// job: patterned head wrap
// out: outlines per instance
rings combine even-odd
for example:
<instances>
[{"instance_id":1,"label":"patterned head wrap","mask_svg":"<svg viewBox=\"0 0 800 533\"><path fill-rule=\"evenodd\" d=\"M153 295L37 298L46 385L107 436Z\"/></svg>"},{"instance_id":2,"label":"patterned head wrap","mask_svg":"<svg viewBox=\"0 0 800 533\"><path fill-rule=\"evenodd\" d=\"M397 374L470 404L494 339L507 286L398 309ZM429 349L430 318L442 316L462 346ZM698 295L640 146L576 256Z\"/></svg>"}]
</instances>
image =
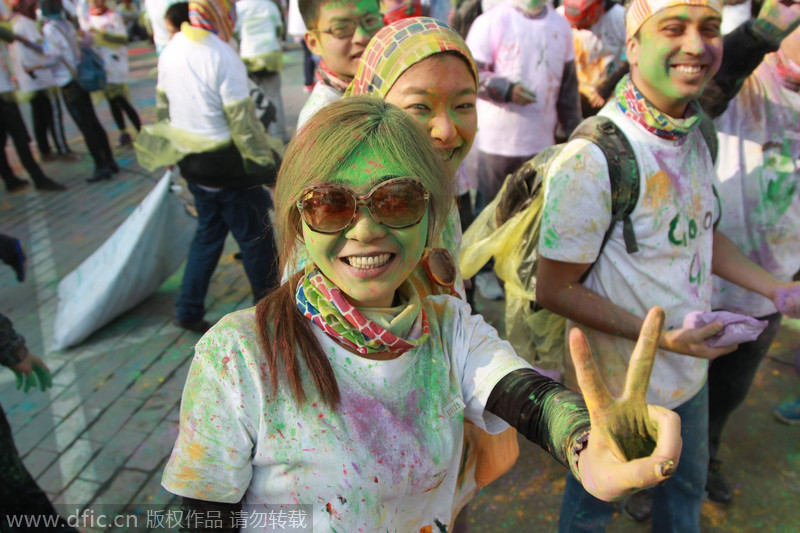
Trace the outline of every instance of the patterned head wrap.
<instances>
[{"instance_id":1,"label":"patterned head wrap","mask_svg":"<svg viewBox=\"0 0 800 533\"><path fill-rule=\"evenodd\" d=\"M630 39L637 33L643 23L653 15L665 9L677 6L697 6L708 7L714 10L720 14L722 13L722 0L633 0L626 12L626 38Z\"/></svg>"},{"instance_id":2,"label":"patterned head wrap","mask_svg":"<svg viewBox=\"0 0 800 533\"><path fill-rule=\"evenodd\" d=\"M385 97L396 81L407 69L426 58L435 54L450 51L458 53L464 57L469 64L477 86L478 75L477 68L467 45L457 32L443 22L432 18L422 17L414 17L400 20L382 28L370 41L361 58L353 81L347 90L346 96L354 96L371 93Z\"/></svg>"},{"instance_id":3,"label":"patterned head wrap","mask_svg":"<svg viewBox=\"0 0 800 533\"><path fill-rule=\"evenodd\" d=\"M193 0L189 2L189 18L190 24L194 27L200 28L215 34L222 40L226 42L229 41L232 35L236 17L235 9L233 4L235 0Z\"/></svg>"}]
</instances>

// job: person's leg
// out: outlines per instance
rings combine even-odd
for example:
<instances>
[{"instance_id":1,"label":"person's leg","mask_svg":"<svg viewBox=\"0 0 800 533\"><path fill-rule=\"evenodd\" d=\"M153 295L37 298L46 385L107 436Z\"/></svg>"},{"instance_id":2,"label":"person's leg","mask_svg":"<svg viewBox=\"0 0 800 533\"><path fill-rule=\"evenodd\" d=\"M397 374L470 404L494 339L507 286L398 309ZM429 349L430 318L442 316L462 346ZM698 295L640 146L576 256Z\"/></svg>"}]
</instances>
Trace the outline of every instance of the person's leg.
<instances>
[{"instance_id":1,"label":"person's leg","mask_svg":"<svg viewBox=\"0 0 800 533\"><path fill-rule=\"evenodd\" d=\"M52 116L52 110L50 102L44 91L37 91L30 102L34 136L39 153L43 158L51 155L51 148L48 139L48 132L51 126Z\"/></svg>"},{"instance_id":2,"label":"person's leg","mask_svg":"<svg viewBox=\"0 0 800 533\"><path fill-rule=\"evenodd\" d=\"M96 116L89 94L74 81L72 81L61 89L68 111L83 135L88 148L95 163L96 173L90 180L95 181L109 177L111 172L110 168L114 163L111 150L106 133Z\"/></svg>"},{"instance_id":3,"label":"person's leg","mask_svg":"<svg viewBox=\"0 0 800 533\"><path fill-rule=\"evenodd\" d=\"M315 81L314 78L315 66L312 54L310 50L306 45L305 40L301 40L304 56L303 73L304 71L304 86L308 88L314 85Z\"/></svg>"},{"instance_id":4,"label":"person's leg","mask_svg":"<svg viewBox=\"0 0 800 533\"><path fill-rule=\"evenodd\" d=\"M709 445L710 459L708 485L709 501L725 504L730 503L733 497L732 487L720 471L720 463L717 459L723 429L728 419L744 400L752 384L761 362L766 355L780 328L781 318L780 312L759 318L768 322L767 327L755 341L740 344L737 350L711 362L709 369Z\"/></svg>"},{"instance_id":5,"label":"person's leg","mask_svg":"<svg viewBox=\"0 0 800 533\"><path fill-rule=\"evenodd\" d=\"M706 468L709 460L708 447L708 386L704 385L702 389L691 399L673 410L681 417L681 435L683 444L678 467L674 475L664 482L651 489L653 500L652 517L654 533L700 533L700 513L706 485Z\"/></svg>"},{"instance_id":6,"label":"person's leg","mask_svg":"<svg viewBox=\"0 0 800 533\"><path fill-rule=\"evenodd\" d=\"M567 473L567 477L560 511L558 533L601 533L605 531L605 526L612 520L617 508L616 504L599 500L587 492L571 473Z\"/></svg>"},{"instance_id":7,"label":"person's leg","mask_svg":"<svg viewBox=\"0 0 800 533\"><path fill-rule=\"evenodd\" d=\"M477 170L478 192L475 209L476 216L492 201L499 192L507 176L520 168L523 163L532 158L535 154L523 156L506 156L478 151L477 160Z\"/></svg>"},{"instance_id":8,"label":"person's leg","mask_svg":"<svg viewBox=\"0 0 800 533\"><path fill-rule=\"evenodd\" d=\"M127 115L137 132L141 130L141 120L136 110L124 95L119 98L119 104L121 108Z\"/></svg>"},{"instance_id":9,"label":"person's leg","mask_svg":"<svg viewBox=\"0 0 800 533\"><path fill-rule=\"evenodd\" d=\"M118 95L117 97L111 97L107 99L112 116L114 121L117 128L121 133L125 132L125 123L122 106L121 107L120 100L121 99Z\"/></svg>"},{"instance_id":10,"label":"person's leg","mask_svg":"<svg viewBox=\"0 0 800 533\"><path fill-rule=\"evenodd\" d=\"M1 110L6 127L12 138L19 158L23 166L30 176L38 190L53 191L65 190L65 187L53 181L44 174L41 168L35 160L30 150L30 137L18 107L15 103L3 102Z\"/></svg>"},{"instance_id":11,"label":"person's leg","mask_svg":"<svg viewBox=\"0 0 800 533\"><path fill-rule=\"evenodd\" d=\"M42 530L34 527L9 529L10 525L7 521L7 515L37 515L43 517L56 517L57 525L47 530L57 532L76 532L77 530L67 525L66 520L59 516L50 502L46 495L36 483L22 462L14 442L10 426L0 406L0 475L3 481L0 485L0 531L10 531L21 532Z\"/></svg>"},{"instance_id":12,"label":"person's leg","mask_svg":"<svg viewBox=\"0 0 800 533\"><path fill-rule=\"evenodd\" d=\"M202 321L205 311L204 302L210 281L222 252L228 229L221 214L221 204L217 196L226 191L213 192L205 190L194 184L189 182L189 190L194 195L197 212L198 226L190 248L182 281L179 297L176 303L176 320L189 324Z\"/></svg>"},{"instance_id":13,"label":"person's leg","mask_svg":"<svg viewBox=\"0 0 800 533\"><path fill-rule=\"evenodd\" d=\"M256 82L264 96L268 98L272 103L275 109L275 115L274 120L269 126L267 130L268 134L285 142L289 141L286 131L285 116L281 93L281 78L279 72L265 72L257 74Z\"/></svg>"},{"instance_id":14,"label":"person's leg","mask_svg":"<svg viewBox=\"0 0 800 533\"><path fill-rule=\"evenodd\" d=\"M66 155L72 153L67 143L64 131L63 116L60 93L57 87L49 88L46 93L50 101L52 112L52 127L51 132L58 151L60 155Z\"/></svg>"},{"instance_id":15,"label":"person's leg","mask_svg":"<svg viewBox=\"0 0 800 533\"><path fill-rule=\"evenodd\" d=\"M233 191L224 191L224 199L221 206L222 216L238 243L242 256L242 264L248 277L253 293L254 301L257 301L270 290L278 286L279 278L277 253L273 233L268 214L268 210L272 204L269 194L261 186L249 189Z\"/></svg>"}]
</instances>

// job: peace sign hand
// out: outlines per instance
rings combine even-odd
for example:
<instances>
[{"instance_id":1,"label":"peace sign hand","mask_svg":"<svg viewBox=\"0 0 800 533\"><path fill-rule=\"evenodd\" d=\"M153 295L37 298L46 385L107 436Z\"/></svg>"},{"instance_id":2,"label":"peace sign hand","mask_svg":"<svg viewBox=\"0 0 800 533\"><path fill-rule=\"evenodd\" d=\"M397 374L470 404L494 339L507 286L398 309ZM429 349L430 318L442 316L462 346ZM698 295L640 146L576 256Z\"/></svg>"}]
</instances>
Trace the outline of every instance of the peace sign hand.
<instances>
[{"instance_id":1,"label":"peace sign hand","mask_svg":"<svg viewBox=\"0 0 800 533\"><path fill-rule=\"evenodd\" d=\"M579 385L589 410L591 429L587 446L579 455L578 470L584 488L591 494L601 500L616 501L631 493L654 485L671 476L676 471L681 449L680 420L677 414L665 408L646 404L646 394L664 320L664 311L654 306L648 313L629 363L624 393L618 398L612 397L601 377L584 335L576 328L571 330L569 337L570 349Z\"/></svg>"}]
</instances>

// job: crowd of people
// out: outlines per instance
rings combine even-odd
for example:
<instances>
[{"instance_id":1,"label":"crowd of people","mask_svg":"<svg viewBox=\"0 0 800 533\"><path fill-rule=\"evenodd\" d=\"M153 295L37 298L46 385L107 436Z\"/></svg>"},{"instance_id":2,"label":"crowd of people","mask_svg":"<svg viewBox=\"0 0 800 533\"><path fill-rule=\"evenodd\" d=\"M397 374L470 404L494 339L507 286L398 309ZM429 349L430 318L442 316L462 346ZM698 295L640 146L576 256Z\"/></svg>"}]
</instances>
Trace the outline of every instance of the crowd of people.
<instances>
[{"instance_id":1,"label":"crowd of people","mask_svg":"<svg viewBox=\"0 0 800 533\"><path fill-rule=\"evenodd\" d=\"M557 8L544 0L438 2L358 0L301 0L287 7L268 0L204 0L148 6L152 26L163 25L166 38L159 43L156 124L142 126L127 97L125 43L132 28L102 0L94 0L79 24L105 61L108 81L105 94L125 144L124 111L136 130L135 146L144 167L177 166L194 200L198 221L176 305L175 325L201 334L183 394L179 435L162 480L188 511L222 513L221 530L248 530L241 517L269 506L312 505L315 531L467 531L466 505L478 490L512 468L518 452L515 431L542 447L567 468L559 531L603 531L621 507L638 521L652 517L653 531L699 532L702 501L729 504L735 496L718 457L726 421L744 399L784 317L800 318L800 196L797 170L800 145L800 4L766 0L726 27L723 0L632 0L624 7L610 0L566 0ZM109 178L118 168L87 91L74 79L80 55L75 27L63 15L61 0L38 0L43 22L40 51L26 45L21 64L49 70L97 165L90 182ZM523 251L537 253L537 268L526 290L526 310L545 310L562 321L554 332L566 355L544 367L533 349L513 346L475 311L476 297L503 298L503 263L521 251L518 235L538 235ZM255 305L212 322L206 319L206 294L229 232L234 235ZM281 98L282 40L300 15L309 95L291 136ZM60 126L59 91L33 84L43 140L52 135L57 155L69 156ZM503 243L472 280L462 277L461 240L480 232ZM12 8L27 21L12 33L13 47L36 41L35 0L17 0ZM800 424L800 400L780 405L774 413L782 422ZM23 351L17 339L1 362L18 368ZM38 189L59 186L28 165L19 154ZM25 261L17 241L5 239L11 265ZM10 192L20 179L2 174ZM541 187L513 187L537 178Z\"/></svg>"}]
</instances>

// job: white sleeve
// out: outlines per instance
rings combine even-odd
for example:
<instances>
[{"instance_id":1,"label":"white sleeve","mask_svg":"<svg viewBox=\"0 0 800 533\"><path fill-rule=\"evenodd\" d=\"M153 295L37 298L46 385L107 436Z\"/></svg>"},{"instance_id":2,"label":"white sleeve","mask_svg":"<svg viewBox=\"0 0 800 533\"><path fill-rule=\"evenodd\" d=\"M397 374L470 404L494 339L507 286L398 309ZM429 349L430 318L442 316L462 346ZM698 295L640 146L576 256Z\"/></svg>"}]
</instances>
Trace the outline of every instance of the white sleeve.
<instances>
[{"instance_id":1,"label":"white sleeve","mask_svg":"<svg viewBox=\"0 0 800 533\"><path fill-rule=\"evenodd\" d=\"M223 106L237 102L250 97L247 80L248 80L246 68L243 62L233 49L229 47L231 52L225 54L229 57L224 57L218 73L218 78L220 94Z\"/></svg>"},{"instance_id":2,"label":"white sleeve","mask_svg":"<svg viewBox=\"0 0 800 533\"><path fill-rule=\"evenodd\" d=\"M505 376L515 370L532 367L519 357L508 342L500 338L495 328L485 322L482 316L471 314L471 309L467 303L452 297L446 297L453 313L451 358L453 366L460 377L463 400L466 406L464 416L479 427L491 433L499 433L509 427L502 419L484 410L490 395L496 384Z\"/></svg>"},{"instance_id":3,"label":"white sleeve","mask_svg":"<svg viewBox=\"0 0 800 533\"><path fill-rule=\"evenodd\" d=\"M488 16L485 14L477 17L471 26L466 39L466 42L476 62L481 63L487 66L492 66L494 63L491 34L494 28L492 22Z\"/></svg>"},{"instance_id":4,"label":"white sleeve","mask_svg":"<svg viewBox=\"0 0 800 533\"><path fill-rule=\"evenodd\" d=\"M208 332L197 345L182 396L179 434L162 479L162 485L169 491L177 495L214 502L236 503L242 500L252 478L252 455L257 439L262 402L266 394L261 381L254 377L247 355L257 343L244 332L240 324L229 315Z\"/></svg>"},{"instance_id":5,"label":"white sleeve","mask_svg":"<svg viewBox=\"0 0 800 533\"><path fill-rule=\"evenodd\" d=\"M605 234L611 222L611 195L607 163L599 147L587 140L577 139L568 143L553 162L545 182L545 199L540 230L539 250L542 256L549 259L571 263L588 264L596 260Z\"/></svg>"}]
</instances>

